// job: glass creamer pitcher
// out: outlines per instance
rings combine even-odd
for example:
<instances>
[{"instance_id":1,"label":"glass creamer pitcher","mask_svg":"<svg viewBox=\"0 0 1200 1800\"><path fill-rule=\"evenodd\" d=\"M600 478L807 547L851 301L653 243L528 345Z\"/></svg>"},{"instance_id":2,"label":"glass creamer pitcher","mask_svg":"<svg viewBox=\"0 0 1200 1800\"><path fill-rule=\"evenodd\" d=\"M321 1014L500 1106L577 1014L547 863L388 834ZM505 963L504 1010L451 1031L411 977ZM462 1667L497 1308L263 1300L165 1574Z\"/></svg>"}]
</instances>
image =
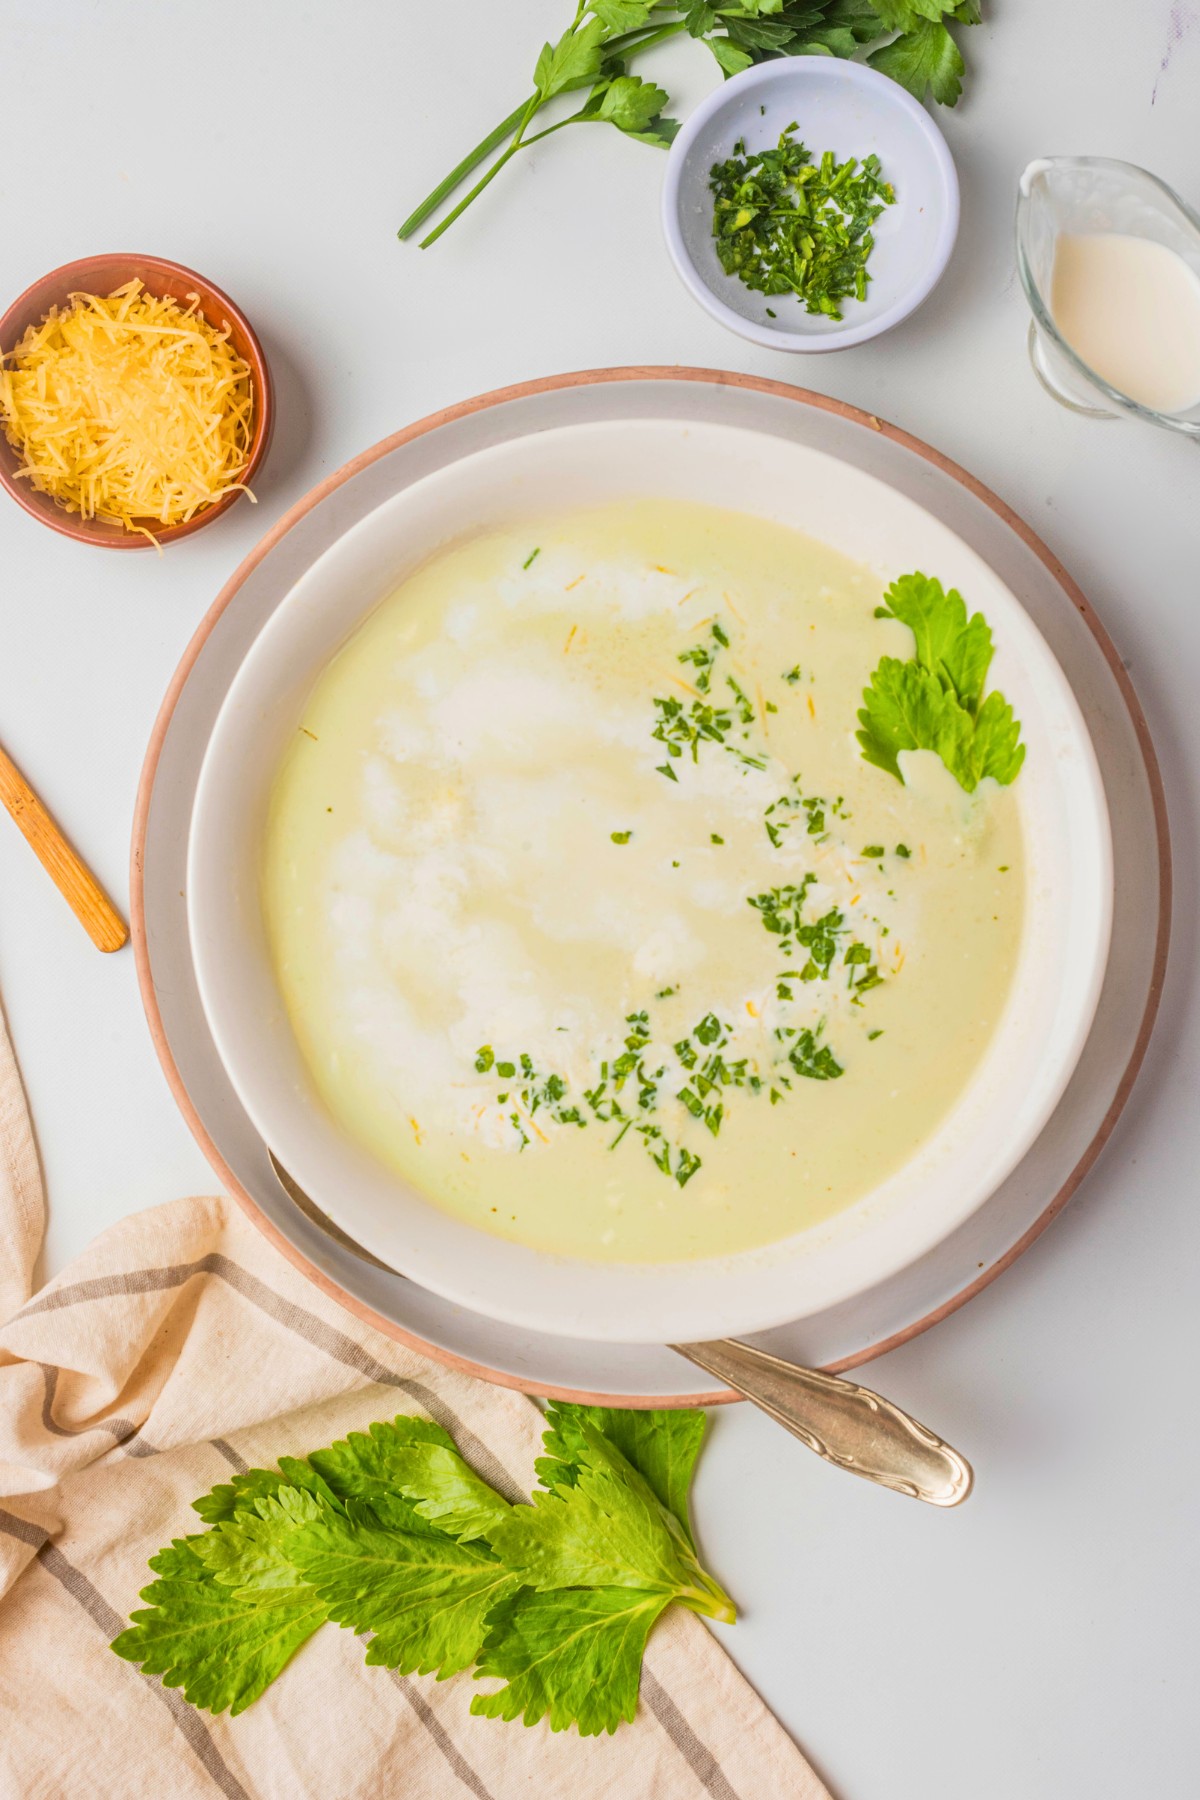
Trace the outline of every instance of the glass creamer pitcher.
<instances>
[{"instance_id":1,"label":"glass creamer pitcher","mask_svg":"<svg viewBox=\"0 0 1200 1800\"><path fill-rule=\"evenodd\" d=\"M1021 280L1033 315L1029 333L1029 353L1037 377L1055 400L1077 412L1093 418L1136 417L1200 440L1200 399L1182 411L1164 411L1135 400L1097 373L1066 340L1055 321L1051 301L1056 247L1061 237L1105 234L1147 240L1175 253L1200 280L1200 218L1169 187L1143 169L1121 161L1091 157L1056 157L1031 161L1020 179L1016 221L1017 259Z\"/></svg>"}]
</instances>

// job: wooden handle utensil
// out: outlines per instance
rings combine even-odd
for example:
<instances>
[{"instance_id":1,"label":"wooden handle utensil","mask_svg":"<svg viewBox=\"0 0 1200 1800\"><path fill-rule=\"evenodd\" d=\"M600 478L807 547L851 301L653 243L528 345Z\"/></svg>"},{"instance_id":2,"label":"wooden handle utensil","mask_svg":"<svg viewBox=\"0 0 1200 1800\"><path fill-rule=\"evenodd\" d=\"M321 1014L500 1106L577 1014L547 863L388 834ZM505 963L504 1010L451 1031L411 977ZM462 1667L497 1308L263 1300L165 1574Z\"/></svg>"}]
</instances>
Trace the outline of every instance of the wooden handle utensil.
<instances>
[{"instance_id":1,"label":"wooden handle utensil","mask_svg":"<svg viewBox=\"0 0 1200 1800\"><path fill-rule=\"evenodd\" d=\"M120 949L128 939L127 926L101 886L67 841L57 825L9 757L0 748L0 804L2 802L99 950L108 953Z\"/></svg>"}]
</instances>

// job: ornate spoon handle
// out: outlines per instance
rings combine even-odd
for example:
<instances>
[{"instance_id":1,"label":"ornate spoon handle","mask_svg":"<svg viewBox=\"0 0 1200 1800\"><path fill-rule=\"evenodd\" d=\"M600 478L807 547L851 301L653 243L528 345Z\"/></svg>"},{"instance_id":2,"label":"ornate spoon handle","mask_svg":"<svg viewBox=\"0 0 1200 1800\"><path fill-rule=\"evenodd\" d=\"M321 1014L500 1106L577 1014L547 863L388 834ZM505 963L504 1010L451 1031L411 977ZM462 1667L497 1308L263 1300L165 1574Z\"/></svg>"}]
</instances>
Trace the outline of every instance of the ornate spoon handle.
<instances>
[{"instance_id":1,"label":"ornate spoon handle","mask_svg":"<svg viewBox=\"0 0 1200 1800\"><path fill-rule=\"evenodd\" d=\"M670 1346L682 1356L733 1387L828 1462L905 1495L945 1508L961 1503L971 1491L972 1468L955 1450L888 1400L851 1381L793 1364L739 1341L721 1340Z\"/></svg>"}]
</instances>

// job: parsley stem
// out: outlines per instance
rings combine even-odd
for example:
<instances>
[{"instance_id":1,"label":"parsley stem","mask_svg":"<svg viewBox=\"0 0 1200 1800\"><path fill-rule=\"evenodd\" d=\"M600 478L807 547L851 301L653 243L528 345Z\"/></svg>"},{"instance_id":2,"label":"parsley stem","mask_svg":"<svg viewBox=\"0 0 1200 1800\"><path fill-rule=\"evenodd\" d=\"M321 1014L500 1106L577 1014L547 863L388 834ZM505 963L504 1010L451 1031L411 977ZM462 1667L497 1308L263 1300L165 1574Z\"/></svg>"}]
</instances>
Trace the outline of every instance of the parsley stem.
<instances>
[{"instance_id":1,"label":"parsley stem","mask_svg":"<svg viewBox=\"0 0 1200 1800\"><path fill-rule=\"evenodd\" d=\"M528 124L542 103L537 94L519 106L460 161L403 223L396 234L405 241L424 223L482 161L503 142ZM635 54L654 47L686 30L684 20L658 26L643 26L610 39L604 44L605 59ZM554 126L530 139L512 143L483 179L437 229L422 240L420 248L431 245L488 183L515 151L527 142L536 142L560 127ZM577 27L583 9L576 18Z\"/></svg>"},{"instance_id":2,"label":"parsley stem","mask_svg":"<svg viewBox=\"0 0 1200 1800\"><path fill-rule=\"evenodd\" d=\"M420 241L420 248L424 249L432 245L484 190L504 166L523 146L524 131L542 104L541 97L535 93L522 110L516 132L508 146L491 166L483 177L451 211L432 232Z\"/></svg>"},{"instance_id":3,"label":"parsley stem","mask_svg":"<svg viewBox=\"0 0 1200 1800\"><path fill-rule=\"evenodd\" d=\"M457 165L414 211L399 228L397 235L402 241L411 236L478 164L516 130L523 119L529 103L521 104L465 157Z\"/></svg>"}]
</instances>

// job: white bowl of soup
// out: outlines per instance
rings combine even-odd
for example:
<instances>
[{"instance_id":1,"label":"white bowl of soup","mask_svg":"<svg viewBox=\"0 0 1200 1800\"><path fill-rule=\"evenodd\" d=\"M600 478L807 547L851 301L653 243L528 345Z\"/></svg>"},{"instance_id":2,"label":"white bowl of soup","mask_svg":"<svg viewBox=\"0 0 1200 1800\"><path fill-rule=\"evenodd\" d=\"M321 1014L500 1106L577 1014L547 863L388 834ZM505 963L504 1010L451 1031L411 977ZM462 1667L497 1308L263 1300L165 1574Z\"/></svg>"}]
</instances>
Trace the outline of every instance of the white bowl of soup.
<instances>
[{"instance_id":1,"label":"white bowl of soup","mask_svg":"<svg viewBox=\"0 0 1200 1800\"><path fill-rule=\"evenodd\" d=\"M415 1281L489 1317L581 1338L664 1342L746 1333L827 1308L902 1269L963 1222L1012 1170L1048 1120L1084 1045L1104 974L1111 915L1111 846L1102 785L1084 720L1057 663L1017 600L974 552L912 501L831 456L737 428L651 420L566 427L479 452L392 498L318 559L263 629L228 693L204 762L189 842L188 910L201 995L220 1054L254 1126L297 1183L359 1244ZM868 760L859 736L863 694L883 660L912 661L915 635L883 605L890 584L921 570L990 626L995 651L986 678L1019 720L1024 763L966 788L929 747Z\"/></svg>"}]
</instances>

